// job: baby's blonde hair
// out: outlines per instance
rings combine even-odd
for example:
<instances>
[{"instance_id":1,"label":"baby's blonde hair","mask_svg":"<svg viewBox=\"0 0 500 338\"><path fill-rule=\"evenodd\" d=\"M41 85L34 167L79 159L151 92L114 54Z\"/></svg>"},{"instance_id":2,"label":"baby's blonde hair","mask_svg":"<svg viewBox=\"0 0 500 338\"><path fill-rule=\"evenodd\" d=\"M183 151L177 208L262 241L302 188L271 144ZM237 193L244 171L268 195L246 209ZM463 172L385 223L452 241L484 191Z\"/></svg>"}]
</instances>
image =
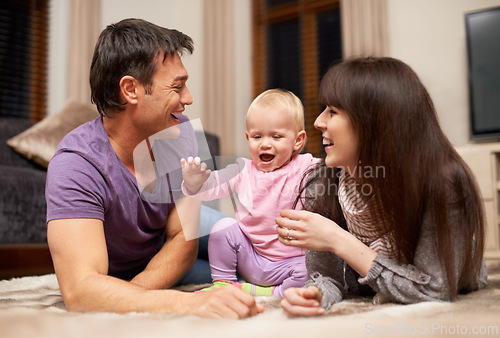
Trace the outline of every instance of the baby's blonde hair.
<instances>
[{"instance_id":1,"label":"baby's blonde hair","mask_svg":"<svg viewBox=\"0 0 500 338\"><path fill-rule=\"evenodd\" d=\"M258 105L270 107L278 111L288 112L295 123L295 128L297 133L301 131L305 130L304 109L302 102L295 94L287 90L278 88L276 89L269 89L263 92L254 99L247 110L247 118L250 111L254 106ZM305 141L301 148L296 151L296 154L301 152L305 145Z\"/></svg>"}]
</instances>

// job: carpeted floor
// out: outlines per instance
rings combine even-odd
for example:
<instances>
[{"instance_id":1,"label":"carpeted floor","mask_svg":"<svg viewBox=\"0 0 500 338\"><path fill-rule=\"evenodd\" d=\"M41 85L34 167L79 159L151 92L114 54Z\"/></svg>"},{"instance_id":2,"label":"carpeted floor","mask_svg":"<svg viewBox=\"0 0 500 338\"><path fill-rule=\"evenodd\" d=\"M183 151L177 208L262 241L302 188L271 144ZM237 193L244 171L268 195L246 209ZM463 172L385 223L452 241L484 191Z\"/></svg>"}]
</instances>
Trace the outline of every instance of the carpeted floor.
<instances>
[{"instance_id":1,"label":"carpeted floor","mask_svg":"<svg viewBox=\"0 0 500 338\"><path fill-rule=\"evenodd\" d=\"M480 335L500 337L500 263L489 263L488 267L489 275L487 288L467 295L462 295L455 303L432 302L409 305L390 304L372 305L371 299L359 298L349 298L334 306L324 316L312 318L287 318L282 312L277 298L260 297L256 300L265 306L265 312L255 317L243 320L210 320L192 316L147 314L77 313L66 311L60 294L55 275L22 278L0 281L0 337L183 337L295 337L347 337L424 335L431 336ZM193 285L183 291L190 291L198 287Z\"/></svg>"}]
</instances>

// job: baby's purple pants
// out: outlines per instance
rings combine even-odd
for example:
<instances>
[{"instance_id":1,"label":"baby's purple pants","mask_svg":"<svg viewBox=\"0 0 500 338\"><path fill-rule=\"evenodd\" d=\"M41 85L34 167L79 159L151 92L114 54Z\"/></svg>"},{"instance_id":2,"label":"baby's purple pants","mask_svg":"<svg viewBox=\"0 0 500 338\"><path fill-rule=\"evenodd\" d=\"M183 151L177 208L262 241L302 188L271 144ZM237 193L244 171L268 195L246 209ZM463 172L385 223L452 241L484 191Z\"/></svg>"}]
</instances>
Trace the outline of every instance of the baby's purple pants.
<instances>
[{"instance_id":1,"label":"baby's purple pants","mask_svg":"<svg viewBox=\"0 0 500 338\"><path fill-rule=\"evenodd\" d=\"M241 230L235 219L227 217L220 220L213 227L209 238L208 247L209 260L211 269L212 280L237 281L237 271L246 282L261 286L276 286L272 295L283 297L284 290L290 287L301 287L307 281L307 273L304 256L299 256L286 259L279 261L272 261L258 254L255 250L251 242Z\"/></svg>"}]
</instances>

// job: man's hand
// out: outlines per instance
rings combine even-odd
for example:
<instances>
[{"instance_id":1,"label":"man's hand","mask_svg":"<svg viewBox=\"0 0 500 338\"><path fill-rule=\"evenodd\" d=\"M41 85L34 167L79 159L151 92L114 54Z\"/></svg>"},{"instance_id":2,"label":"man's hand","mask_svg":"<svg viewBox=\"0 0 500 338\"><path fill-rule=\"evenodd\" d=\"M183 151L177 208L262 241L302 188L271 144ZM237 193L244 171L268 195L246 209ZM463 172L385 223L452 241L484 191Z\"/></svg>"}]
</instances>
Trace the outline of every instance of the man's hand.
<instances>
[{"instance_id":1,"label":"man's hand","mask_svg":"<svg viewBox=\"0 0 500 338\"><path fill-rule=\"evenodd\" d=\"M256 315L264 311L263 305L255 303L255 298L242 290L232 285L228 285L217 289L206 291L194 294L191 300L192 304L190 311L193 314L204 317L213 318L231 318L235 319L251 317Z\"/></svg>"},{"instance_id":2,"label":"man's hand","mask_svg":"<svg viewBox=\"0 0 500 338\"><path fill-rule=\"evenodd\" d=\"M184 183L186 187L190 193L194 194L198 193L204 183L210 175L211 170L207 168L206 163L202 162L199 157L194 158L189 156L186 161L183 157L181 160L182 172Z\"/></svg>"}]
</instances>

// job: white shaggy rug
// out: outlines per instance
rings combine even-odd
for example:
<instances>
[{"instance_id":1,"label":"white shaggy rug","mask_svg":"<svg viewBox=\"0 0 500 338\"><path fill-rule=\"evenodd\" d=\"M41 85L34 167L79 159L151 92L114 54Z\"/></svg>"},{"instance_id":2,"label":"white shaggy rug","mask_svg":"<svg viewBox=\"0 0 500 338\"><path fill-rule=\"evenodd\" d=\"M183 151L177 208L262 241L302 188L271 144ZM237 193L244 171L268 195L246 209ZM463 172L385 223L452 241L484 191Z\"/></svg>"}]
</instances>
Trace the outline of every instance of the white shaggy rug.
<instances>
[{"instance_id":1,"label":"white shaggy rug","mask_svg":"<svg viewBox=\"0 0 500 338\"><path fill-rule=\"evenodd\" d=\"M279 306L279 299L260 297L256 300L265 306L265 312L255 317L243 320L213 320L189 316L148 314L76 313L67 311L62 300L55 275L19 278L0 281L0 337L175 337L303 337L333 337L400 336L415 335L438 336L473 335L500 336L500 264L489 264L489 276L487 288L467 295L460 296L458 301L451 303L432 302L409 305L388 304L373 305L370 298L350 298L334 306L324 316L312 318L287 318Z\"/></svg>"}]
</instances>

